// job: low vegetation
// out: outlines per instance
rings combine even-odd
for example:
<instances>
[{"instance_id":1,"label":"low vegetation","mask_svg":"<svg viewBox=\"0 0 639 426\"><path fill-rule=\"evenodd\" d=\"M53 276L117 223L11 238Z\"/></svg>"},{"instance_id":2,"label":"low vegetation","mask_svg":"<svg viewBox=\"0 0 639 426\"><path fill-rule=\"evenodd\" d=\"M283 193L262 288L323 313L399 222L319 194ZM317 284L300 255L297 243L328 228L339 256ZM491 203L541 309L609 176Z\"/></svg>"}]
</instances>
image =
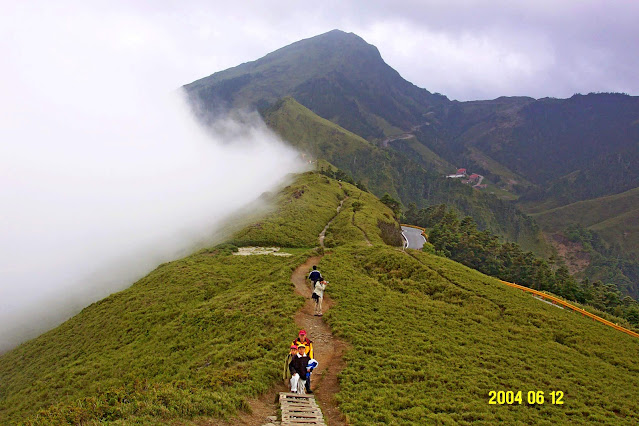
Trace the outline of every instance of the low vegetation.
<instances>
[{"instance_id":1,"label":"low vegetation","mask_svg":"<svg viewBox=\"0 0 639 426\"><path fill-rule=\"evenodd\" d=\"M619 252L639 254L639 237L637 231L639 231L639 187L635 189L618 194L574 203L542 212L534 215L536 219L544 229L550 232L564 231L569 225L580 225L594 230L603 237L603 241L610 246L616 246Z\"/></svg>"},{"instance_id":2,"label":"low vegetation","mask_svg":"<svg viewBox=\"0 0 639 426\"><path fill-rule=\"evenodd\" d=\"M204 251L181 260L164 264L129 288L93 304L60 326L2 356L0 364L0 424L11 424L28 419L33 424L78 424L90 422L153 423L204 416L227 418L247 408L246 398L262 394L279 375L281 359L287 350L280 343L296 333L291 315L301 306L301 298L294 296L290 279L291 270L304 259L303 255L287 258L271 256L233 256L231 247L225 246Z\"/></svg>"},{"instance_id":3,"label":"low vegetation","mask_svg":"<svg viewBox=\"0 0 639 426\"><path fill-rule=\"evenodd\" d=\"M586 279L580 281L570 274L565 265L555 265L553 260L548 261L537 257L532 253L522 251L520 247L513 243L501 243L496 236L487 231L479 231L473 219L469 217L460 220L456 212L444 205L421 210L409 209L406 214L408 220L420 226L429 228L429 242L437 253L484 273L504 280L539 290L548 291L572 301L580 302L619 317L615 322L621 322L626 326L639 327L639 304L630 297L624 298L616 285L605 285L599 281L592 282Z\"/></svg>"},{"instance_id":4,"label":"low vegetation","mask_svg":"<svg viewBox=\"0 0 639 426\"><path fill-rule=\"evenodd\" d=\"M614 246L609 246L595 229L590 229L574 224L567 227L562 234L569 240L581 248L581 252L586 253L589 259L587 267L577 275L603 286L605 282L606 287L611 286L617 293L622 292L635 298L639 297L639 254L625 253Z\"/></svg>"},{"instance_id":5,"label":"low vegetation","mask_svg":"<svg viewBox=\"0 0 639 426\"><path fill-rule=\"evenodd\" d=\"M482 274L444 258L412 250L407 252L381 247L336 250L324 258L320 266L333 284L330 294L337 302L326 317L334 332L351 343L353 348L347 355L347 366L340 376L340 392L337 396L341 409L351 424L469 424L475 422L517 424L582 424L595 422L603 424L633 423L639 421L639 392L634 384L639 378L639 368L630 354L639 349L639 341L577 314L548 305ZM522 391L524 403L511 405L489 405L489 391ZM526 394L530 391L544 391L545 404L526 404ZM552 405L551 391L564 392L563 405Z\"/></svg>"},{"instance_id":6,"label":"low vegetation","mask_svg":"<svg viewBox=\"0 0 639 426\"><path fill-rule=\"evenodd\" d=\"M300 176L292 183L281 191L274 195L268 201L274 204L275 208L266 217L253 223L235 234L231 241L237 245L279 246L290 247L315 247L317 243L317 237L325 225L334 216L339 203L344 197L344 193L338 182L313 172L308 172Z\"/></svg>"},{"instance_id":7,"label":"low vegetation","mask_svg":"<svg viewBox=\"0 0 639 426\"><path fill-rule=\"evenodd\" d=\"M366 245L367 239L376 244L383 244L378 222L395 223L392 213L372 195L344 182L339 182L317 173L307 173L298 176L290 185L271 197L275 205L267 216L237 233L232 241L204 250L180 260L164 264L129 288L91 305L60 326L0 356L0 424L89 424L107 422L118 424L197 423L199 418L230 419L248 408L247 399L262 394L279 380L281 362L287 350L286 344L295 333L293 316L302 303L290 281L291 271L309 256L311 251L302 247L316 247L318 234L335 214L340 200L345 200L344 207L327 234L333 245ZM283 247L279 251L291 253L290 257L267 255L235 256L239 246L254 245Z\"/></svg>"},{"instance_id":8,"label":"low vegetation","mask_svg":"<svg viewBox=\"0 0 639 426\"><path fill-rule=\"evenodd\" d=\"M325 243L326 247L332 247L350 244L388 244L398 246L403 244L400 229L392 210L383 204L372 194L362 191L350 184L342 182L343 191L346 197L340 213L327 229Z\"/></svg>"},{"instance_id":9,"label":"low vegetation","mask_svg":"<svg viewBox=\"0 0 639 426\"><path fill-rule=\"evenodd\" d=\"M328 161L341 170L362 188L366 188L379 197L386 194L406 205L412 202L421 207L443 203L453 205L460 211L473 217L481 229L488 229L509 241L516 242L526 249L541 255L550 255L550 249L533 220L519 211L515 205L450 179L445 179L439 172L441 161L434 157L432 166L424 164L425 156L420 163L392 149L383 149L328 120L321 118L289 96L276 103L263 114L266 123L283 138L312 158Z\"/></svg>"},{"instance_id":10,"label":"low vegetation","mask_svg":"<svg viewBox=\"0 0 639 426\"><path fill-rule=\"evenodd\" d=\"M489 277L440 256L388 246L398 228L394 212L380 200L346 181L338 182L317 172L299 175L290 185L271 197L275 204L271 213L236 234L230 241L161 266L129 288L91 305L60 326L0 357L0 423L53 424L204 424L234 417L249 410L248 399L264 393L279 380L281 362L295 331L293 317L304 301L295 294L289 275L314 251L319 233L332 218L325 240L328 249L319 267L332 284L327 293L337 302L325 316L335 334L351 344L340 379L339 406L351 424L397 423L401 424L495 422L534 424L639 422L638 367L631 355L639 350L639 341L573 313L542 303ZM512 406L489 405L489 391L523 391L525 404ZM279 247L291 257L267 255L234 256L240 246L255 245ZM545 391L546 404L526 405L528 391ZM550 391L563 391L564 406L550 404Z\"/></svg>"}]
</instances>

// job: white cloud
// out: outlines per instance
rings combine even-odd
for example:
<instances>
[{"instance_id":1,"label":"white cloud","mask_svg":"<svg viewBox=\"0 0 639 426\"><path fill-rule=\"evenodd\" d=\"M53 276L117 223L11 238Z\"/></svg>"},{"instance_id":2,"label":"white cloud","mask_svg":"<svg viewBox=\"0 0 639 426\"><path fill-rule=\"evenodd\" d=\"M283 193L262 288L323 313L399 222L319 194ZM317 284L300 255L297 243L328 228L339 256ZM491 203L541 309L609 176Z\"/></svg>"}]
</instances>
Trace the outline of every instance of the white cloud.
<instances>
[{"instance_id":1,"label":"white cloud","mask_svg":"<svg viewBox=\"0 0 639 426\"><path fill-rule=\"evenodd\" d=\"M285 181L286 175L301 168L296 152L287 147L254 116L241 126L226 121L223 134L204 129L195 122L179 93L165 83L175 73L162 70L171 66L164 54L174 49L166 32L152 22L140 21L136 16L78 8L72 20L46 7L38 15L29 10L14 10L14 16L1 18L2 38L12 40L0 47L6 65L0 71L0 202L0 351L47 328L83 306L131 283L161 262L186 254L195 245L210 240L223 218Z\"/></svg>"}]
</instances>

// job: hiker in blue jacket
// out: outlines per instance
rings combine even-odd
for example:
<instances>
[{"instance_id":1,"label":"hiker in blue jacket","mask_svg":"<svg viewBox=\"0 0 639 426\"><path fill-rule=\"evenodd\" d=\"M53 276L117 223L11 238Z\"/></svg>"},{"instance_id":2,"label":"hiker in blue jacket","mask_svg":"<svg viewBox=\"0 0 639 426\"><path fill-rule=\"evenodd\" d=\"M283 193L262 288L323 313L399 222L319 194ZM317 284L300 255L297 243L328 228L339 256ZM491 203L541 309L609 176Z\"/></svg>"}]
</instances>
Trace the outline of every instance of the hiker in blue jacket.
<instances>
[{"instance_id":1,"label":"hiker in blue jacket","mask_svg":"<svg viewBox=\"0 0 639 426\"><path fill-rule=\"evenodd\" d=\"M317 266L314 265L312 268L313 269L310 273L308 279L310 279L312 283L312 289L314 292L316 284L316 283L321 280L321 273L317 270Z\"/></svg>"}]
</instances>

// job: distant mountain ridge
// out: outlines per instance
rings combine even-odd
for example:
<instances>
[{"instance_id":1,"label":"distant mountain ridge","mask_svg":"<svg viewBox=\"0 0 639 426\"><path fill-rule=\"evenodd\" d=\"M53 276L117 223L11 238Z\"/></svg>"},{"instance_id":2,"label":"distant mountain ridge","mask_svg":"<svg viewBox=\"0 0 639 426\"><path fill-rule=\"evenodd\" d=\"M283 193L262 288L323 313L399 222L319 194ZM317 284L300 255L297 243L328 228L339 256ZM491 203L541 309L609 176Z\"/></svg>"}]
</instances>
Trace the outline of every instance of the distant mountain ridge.
<instances>
[{"instance_id":1,"label":"distant mountain ridge","mask_svg":"<svg viewBox=\"0 0 639 426\"><path fill-rule=\"evenodd\" d=\"M576 95L568 99L517 97L501 97L493 100L460 102L418 87L404 79L383 60L377 48L353 33L334 30L279 49L258 60L219 72L184 86L187 93L209 111L227 107L248 106L263 110L286 96L291 96L313 112L370 141L377 142L403 134L412 134L418 142L450 164L478 171L497 184L524 196L525 201L535 203L552 199L552 208L577 201L619 193L639 186L639 97L611 93Z\"/></svg>"},{"instance_id":2,"label":"distant mountain ridge","mask_svg":"<svg viewBox=\"0 0 639 426\"><path fill-rule=\"evenodd\" d=\"M230 107L252 107L264 112L288 95L315 114L340 126L387 152L395 152L408 163L417 163L429 174L453 173L459 166L482 175L489 191L507 200L517 200L517 206L526 212L537 213L577 202L616 194L639 187L639 97L612 93L576 95L568 99L517 97L501 97L491 100L460 102L418 87L404 79L384 61L378 49L354 34L336 30L282 47L260 59L206 77L185 86L186 92L208 112ZM419 205L432 204L447 197L448 186L439 184L424 191L424 183L416 177L409 187L394 191L405 205L414 200ZM464 213L477 215L477 207L471 202L460 208ZM388 162L369 166L381 168L376 172L379 181ZM327 149L325 139L317 139L317 152ZM499 207L494 205L491 215L497 216ZM629 217L625 211L618 211L619 217ZM494 232L505 233L492 227Z\"/></svg>"},{"instance_id":3,"label":"distant mountain ridge","mask_svg":"<svg viewBox=\"0 0 639 426\"><path fill-rule=\"evenodd\" d=\"M361 182L380 198L386 193L398 198L407 206L412 203L422 206L445 203L455 207L461 214L473 217L482 229L489 229L506 240L516 242L526 249L545 256L549 254L549 249L534 221L522 213L512 204L476 190L455 180L442 178L438 171L440 166L437 159L411 158L393 150L384 149L341 127L330 121L318 116L291 97L286 97L262 113L268 126L302 152L313 158L326 160L352 175L355 180Z\"/></svg>"},{"instance_id":4,"label":"distant mountain ridge","mask_svg":"<svg viewBox=\"0 0 639 426\"><path fill-rule=\"evenodd\" d=\"M210 110L225 107L251 106L260 109L265 108L285 96L291 96L317 114L367 139L383 138L386 133L397 132L419 121L430 108L448 101L447 97L433 94L410 83L384 62L377 48L367 43L355 34L334 30L327 33L291 44L275 51L258 60L219 72L184 86L186 91Z\"/></svg>"}]
</instances>

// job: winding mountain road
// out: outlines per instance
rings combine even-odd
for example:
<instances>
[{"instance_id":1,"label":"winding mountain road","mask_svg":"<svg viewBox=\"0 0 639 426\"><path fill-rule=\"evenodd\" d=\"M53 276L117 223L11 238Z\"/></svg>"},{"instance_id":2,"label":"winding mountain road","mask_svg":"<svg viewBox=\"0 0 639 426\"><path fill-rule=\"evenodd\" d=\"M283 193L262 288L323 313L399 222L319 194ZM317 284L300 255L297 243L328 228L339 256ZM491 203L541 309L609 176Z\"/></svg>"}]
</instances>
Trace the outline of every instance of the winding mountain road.
<instances>
[{"instance_id":1,"label":"winding mountain road","mask_svg":"<svg viewBox=\"0 0 639 426\"><path fill-rule=\"evenodd\" d=\"M401 226L402 230L402 235L404 236L406 243L406 248L418 249L422 249L426 240L422 234L422 230L420 229L410 227L406 226Z\"/></svg>"}]
</instances>

